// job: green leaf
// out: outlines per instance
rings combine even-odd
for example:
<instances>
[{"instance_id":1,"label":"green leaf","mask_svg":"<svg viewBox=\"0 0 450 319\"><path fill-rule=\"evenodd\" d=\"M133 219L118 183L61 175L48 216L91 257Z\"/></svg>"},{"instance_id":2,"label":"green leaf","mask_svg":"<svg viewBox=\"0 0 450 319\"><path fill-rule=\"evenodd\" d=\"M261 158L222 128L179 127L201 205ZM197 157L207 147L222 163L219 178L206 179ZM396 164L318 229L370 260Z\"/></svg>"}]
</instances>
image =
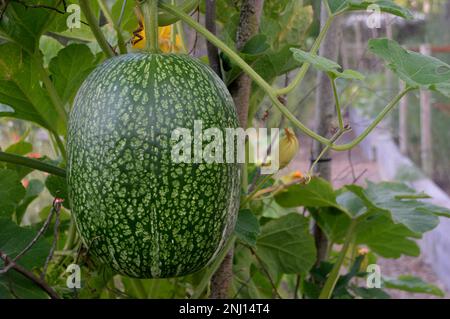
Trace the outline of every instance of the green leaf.
<instances>
[{"instance_id":1,"label":"green leaf","mask_svg":"<svg viewBox=\"0 0 450 319\"><path fill-rule=\"evenodd\" d=\"M438 92L447 97L450 98L450 83L439 83L434 86L434 89Z\"/></svg>"},{"instance_id":2,"label":"green leaf","mask_svg":"<svg viewBox=\"0 0 450 319\"><path fill-rule=\"evenodd\" d=\"M40 288L36 284L32 282L28 279L14 271L10 271L6 274L0 275L0 299L17 299L15 298L24 299L48 299L48 295Z\"/></svg>"},{"instance_id":3,"label":"green leaf","mask_svg":"<svg viewBox=\"0 0 450 319\"><path fill-rule=\"evenodd\" d=\"M410 256L419 256L420 252L420 249L414 240L419 236L401 224L394 224L390 217L386 214L378 214L380 215L373 216L362 222L357 226L356 233L356 243L369 246L370 249L377 254L386 258L399 258L402 254Z\"/></svg>"},{"instance_id":4,"label":"green leaf","mask_svg":"<svg viewBox=\"0 0 450 319\"><path fill-rule=\"evenodd\" d=\"M298 184L290 186L285 191L278 194L275 197L276 202L283 207L296 207L300 206L311 207L339 207L336 201L336 195L330 183L321 178L312 178L308 184Z\"/></svg>"},{"instance_id":5,"label":"green leaf","mask_svg":"<svg viewBox=\"0 0 450 319\"><path fill-rule=\"evenodd\" d=\"M361 80L361 81L365 79L365 76L362 74L354 70L348 69L340 73L337 73L336 76L338 78L346 79L351 80Z\"/></svg>"},{"instance_id":6,"label":"green leaf","mask_svg":"<svg viewBox=\"0 0 450 319\"><path fill-rule=\"evenodd\" d=\"M330 207L319 208L321 209L313 208L309 208L309 210L320 227L326 234L329 240L333 242L341 242L347 233L347 231L351 221L350 217L341 211L337 209Z\"/></svg>"},{"instance_id":7,"label":"green leaf","mask_svg":"<svg viewBox=\"0 0 450 319\"><path fill-rule=\"evenodd\" d=\"M25 194L25 190L16 172L11 170L5 169L0 169L0 216L11 216L14 212L18 204Z\"/></svg>"},{"instance_id":8,"label":"green leaf","mask_svg":"<svg viewBox=\"0 0 450 319\"><path fill-rule=\"evenodd\" d=\"M49 191L52 196L56 198L60 198L64 200L62 205L68 209L70 209L70 203L68 195L67 183L65 179L61 177L53 175L49 175L45 181L45 185Z\"/></svg>"},{"instance_id":9,"label":"green leaf","mask_svg":"<svg viewBox=\"0 0 450 319\"><path fill-rule=\"evenodd\" d=\"M0 22L0 37L8 41L13 42L25 49L28 53L33 54L38 50L39 44L39 38L45 31L57 14L55 11L44 8L28 8L22 3L8 1L6 10ZM52 7L56 7L58 0L39 0L33 1L33 5L43 4Z\"/></svg>"},{"instance_id":10,"label":"green leaf","mask_svg":"<svg viewBox=\"0 0 450 319\"><path fill-rule=\"evenodd\" d=\"M33 148L33 146L32 144L27 142L22 139L20 141L7 147L5 150L6 153L10 153L23 156L27 154L32 152Z\"/></svg>"},{"instance_id":11,"label":"green leaf","mask_svg":"<svg viewBox=\"0 0 450 319\"><path fill-rule=\"evenodd\" d=\"M30 228L23 228L18 226L9 218L0 218L0 250L11 258L13 258L27 246L36 235L36 231ZM11 270L8 273L0 275L0 298L49 298L46 294L32 282ZM23 255L17 263L30 271L37 267L42 267L48 254L51 245L49 240L41 238L36 243L25 255ZM4 266L3 261L0 261L0 269Z\"/></svg>"},{"instance_id":12,"label":"green leaf","mask_svg":"<svg viewBox=\"0 0 450 319\"><path fill-rule=\"evenodd\" d=\"M135 1L127 1L123 14L122 19L121 26L122 30L125 30L131 33L138 28L139 24L138 18L135 13L135 9L136 5ZM114 20L118 22L122 10L123 0L121 1L115 1L112 7L111 13Z\"/></svg>"},{"instance_id":13,"label":"green leaf","mask_svg":"<svg viewBox=\"0 0 450 319\"><path fill-rule=\"evenodd\" d=\"M348 212L350 212L352 216L352 218L355 218L360 217L364 215L369 211L363 200L352 192L344 192L337 197L337 200L338 204L346 208Z\"/></svg>"},{"instance_id":14,"label":"green leaf","mask_svg":"<svg viewBox=\"0 0 450 319\"><path fill-rule=\"evenodd\" d=\"M431 230L437 226L439 221L437 215L448 213L447 209L438 207L424 202L419 201L413 198L423 198L424 194L418 194L404 184L387 182L376 184L369 182L366 189L356 185L348 185L344 187L351 192L344 192L340 194L337 200L340 205L345 207L354 217L362 218L369 213L384 212L389 214L394 222L403 224L412 231L421 234Z\"/></svg>"},{"instance_id":15,"label":"green leaf","mask_svg":"<svg viewBox=\"0 0 450 319\"><path fill-rule=\"evenodd\" d=\"M307 52L300 50L301 49L292 48L291 50L293 53L294 59L301 63L308 63L312 66L318 70L329 73L333 73L342 68L341 66L335 62L329 59Z\"/></svg>"},{"instance_id":16,"label":"green leaf","mask_svg":"<svg viewBox=\"0 0 450 319\"><path fill-rule=\"evenodd\" d=\"M270 83L274 81L276 77L294 69L298 67L299 63L293 59L292 54L290 50L290 46L286 46L278 51L269 50L256 56L241 54L241 57L263 78ZM243 71L236 65L231 64L231 69L228 70L226 77L226 83L229 84L233 82ZM225 64L230 59L222 54ZM258 86L253 84L253 92L257 91Z\"/></svg>"},{"instance_id":17,"label":"green leaf","mask_svg":"<svg viewBox=\"0 0 450 319\"><path fill-rule=\"evenodd\" d=\"M54 38L49 36L44 35L40 37L39 47L43 55L44 63L44 67L48 67L49 62L57 55L60 50L64 48L64 47L59 41Z\"/></svg>"},{"instance_id":18,"label":"green leaf","mask_svg":"<svg viewBox=\"0 0 450 319\"><path fill-rule=\"evenodd\" d=\"M35 200L43 190L44 189L44 185L40 180L35 179L31 180L30 180L28 185L26 189L25 197L21 200L18 206L17 205L15 216L18 224L20 225L23 217L26 211L26 210L31 203L31 202Z\"/></svg>"},{"instance_id":19,"label":"green leaf","mask_svg":"<svg viewBox=\"0 0 450 319\"><path fill-rule=\"evenodd\" d=\"M70 103L84 80L94 68L95 57L87 45L81 44L70 44L70 45L59 51L56 57L51 60L49 65L49 69L52 75L56 90L57 90L64 103Z\"/></svg>"},{"instance_id":20,"label":"green leaf","mask_svg":"<svg viewBox=\"0 0 450 319\"><path fill-rule=\"evenodd\" d=\"M434 90L444 83L450 82L450 65L447 64L433 57L424 55L404 49L395 41L387 39L371 39L369 42L369 50L387 62L387 66L411 87L421 87Z\"/></svg>"},{"instance_id":21,"label":"green leaf","mask_svg":"<svg viewBox=\"0 0 450 319\"><path fill-rule=\"evenodd\" d=\"M269 49L270 47L268 43L266 42L267 40L267 36L263 34L257 34L248 40L245 44L241 51L241 53L247 54L250 55L258 55L263 53Z\"/></svg>"},{"instance_id":22,"label":"green leaf","mask_svg":"<svg viewBox=\"0 0 450 319\"><path fill-rule=\"evenodd\" d=\"M352 287L351 290L354 294L363 299L391 299L390 295L385 292L381 289L377 288L372 288L356 287Z\"/></svg>"},{"instance_id":23,"label":"green leaf","mask_svg":"<svg viewBox=\"0 0 450 319\"><path fill-rule=\"evenodd\" d=\"M303 43L308 32L314 16L312 8L310 5L304 7L301 1L281 0L276 1L268 1L264 3L263 14L261 18L260 29L260 33L267 35L269 44L274 48L281 48L286 45L296 45Z\"/></svg>"},{"instance_id":24,"label":"green leaf","mask_svg":"<svg viewBox=\"0 0 450 319\"><path fill-rule=\"evenodd\" d=\"M308 63L315 68L320 71L328 73L331 77L335 78L339 78L353 80L363 80L365 76L356 71L352 70L346 70L340 73L341 66L335 62L329 59L294 48L292 48L293 55L294 59L301 63Z\"/></svg>"},{"instance_id":25,"label":"green leaf","mask_svg":"<svg viewBox=\"0 0 450 319\"><path fill-rule=\"evenodd\" d=\"M429 294L441 297L445 297L445 293L435 285L425 282L421 278L409 275L401 275L396 279L384 277L383 282L385 288L395 289L415 293L420 293Z\"/></svg>"},{"instance_id":26,"label":"green leaf","mask_svg":"<svg viewBox=\"0 0 450 319\"><path fill-rule=\"evenodd\" d=\"M29 132L28 130L21 138L18 142L10 145L5 149L5 152L23 156L32 152L33 150L33 144L23 141L27 136ZM3 167L7 169L13 170L17 173L20 180L22 179L32 171L32 169L25 166L18 165L10 163L4 163Z\"/></svg>"},{"instance_id":27,"label":"green leaf","mask_svg":"<svg viewBox=\"0 0 450 319\"><path fill-rule=\"evenodd\" d=\"M267 223L262 228L261 233L257 241L257 254L266 265L274 271L288 274L291 273L305 273L310 270L314 263L316 258L316 250L313 238L309 232L309 220L297 213L292 213Z\"/></svg>"},{"instance_id":28,"label":"green leaf","mask_svg":"<svg viewBox=\"0 0 450 319\"><path fill-rule=\"evenodd\" d=\"M245 209L240 211L238 217L235 230L238 239L249 245L254 246L256 245L256 239L260 232L259 222L255 215L249 210Z\"/></svg>"},{"instance_id":29,"label":"green leaf","mask_svg":"<svg viewBox=\"0 0 450 319\"><path fill-rule=\"evenodd\" d=\"M266 275L262 276L261 275L259 264L250 250L242 245L236 245L234 255L235 256L233 266L233 281L234 291L238 292L238 298L271 298L273 293L271 285Z\"/></svg>"},{"instance_id":30,"label":"green leaf","mask_svg":"<svg viewBox=\"0 0 450 319\"><path fill-rule=\"evenodd\" d=\"M385 182L377 184L371 183L369 182L365 193L370 200L378 207L390 213L394 222L403 224L404 225L414 232L422 234L435 228L439 222L439 218L433 213L433 209L437 211L436 206L429 206L429 204L416 200L397 200L398 196L407 195L415 195L416 192L403 184Z\"/></svg>"},{"instance_id":31,"label":"green leaf","mask_svg":"<svg viewBox=\"0 0 450 319\"><path fill-rule=\"evenodd\" d=\"M384 12L401 17L405 19L412 19L413 17L412 13L407 9L400 6L396 4L392 1L385 0L373 1L349 0L328 0L329 6L332 12L332 13L339 14L346 12L351 11L367 10L369 6L374 4L378 6L381 12Z\"/></svg>"},{"instance_id":32,"label":"green leaf","mask_svg":"<svg viewBox=\"0 0 450 319\"><path fill-rule=\"evenodd\" d=\"M38 232L30 227L20 227L11 220L12 219L0 217L0 228L2 231L0 234L0 249L11 258L13 258L24 249L35 236ZM41 238L36 243L17 263L29 269L33 269L35 267L39 267L43 266L51 245L49 239Z\"/></svg>"},{"instance_id":33,"label":"green leaf","mask_svg":"<svg viewBox=\"0 0 450 319\"><path fill-rule=\"evenodd\" d=\"M6 116L34 122L48 129L55 127L55 123L58 123L59 116L50 99L46 91L41 87L40 83L39 70L36 64L42 62L34 59L28 54L22 50L15 44L8 43L0 45L0 103L3 103L13 108L15 112L0 112L0 117Z\"/></svg>"}]
</instances>

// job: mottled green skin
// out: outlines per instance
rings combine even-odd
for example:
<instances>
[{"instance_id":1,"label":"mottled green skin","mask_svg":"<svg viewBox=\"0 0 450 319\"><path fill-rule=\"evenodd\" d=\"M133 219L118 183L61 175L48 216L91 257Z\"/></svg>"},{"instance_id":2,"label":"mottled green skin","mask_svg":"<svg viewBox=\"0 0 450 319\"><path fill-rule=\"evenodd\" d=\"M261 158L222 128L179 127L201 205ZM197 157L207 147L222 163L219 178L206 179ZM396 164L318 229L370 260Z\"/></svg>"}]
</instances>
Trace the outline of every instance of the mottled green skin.
<instances>
[{"instance_id":1,"label":"mottled green skin","mask_svg":"<svg viewBox=\"0 0 450 319\"><path fill-rule=\"evenodd\" d=\"M240 166L236 164L175 164L171 158L171 132L178 127L193 129L195 120L203 120L203 130L212 127L224 128L238 126L233 102L223 82L204 64L187 56L146 54L140 53L126 55L110 59L93 71L79 90L70 116L68 138L68 174L69 194L78 230L90 251L120 274L141 278L156 278L186 275L202 268L215 257L234 228L239 201L240 183Z\"/></svg>"}]
</instances>

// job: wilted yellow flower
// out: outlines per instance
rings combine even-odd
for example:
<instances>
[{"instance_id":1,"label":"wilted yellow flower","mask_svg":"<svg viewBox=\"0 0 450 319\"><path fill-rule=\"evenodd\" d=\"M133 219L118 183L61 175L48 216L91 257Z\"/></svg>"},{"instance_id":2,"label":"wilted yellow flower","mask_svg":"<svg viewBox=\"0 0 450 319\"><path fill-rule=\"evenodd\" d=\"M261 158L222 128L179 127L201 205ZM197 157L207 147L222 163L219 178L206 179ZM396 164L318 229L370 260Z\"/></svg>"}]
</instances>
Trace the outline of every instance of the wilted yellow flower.
<instances>
[{"instance_id":1,"label":"wilted yellow flower","mask_svg":"<svg viewBox=\"0 0 450 319\"><path fill-rule=\"evenodd\" d=\"M181 38L180 38L179 34L176 34L175 41L174 45L171 41L171 37L173 25L168 25L170 26L159 27L159 47L161 51L165 53L174 52L180 52L183 50ZM132 40L132 44L133 48L140 49L144 49L146 45L145 31L143 27L142 30L135 34Z\"/></svg>"},{"instance_id":2,"label":"wilted yellow flower","mask_svg":"<svg viewBox=\"0 0 450 319\"><path fill-rule=\"evenodd\" d=\"M285 136L282 137L279 143L279 165L280 169L286 167L291 161L295 157L299 150L299 143L297 138L293 130L289 128L285 128Z\"/></svg>"},{"instance_id":3,"label":"wilted yellow flower","mask_svg":"<svg viewBox=\"0 0 450 319\"><path fill-rule=\"evenodd\" d=\"M304 176L301 171L297 170L281 177L280 180L281 180L283 184L287 185L292 183L303 179L304 177Z\"/></svg>"}]
</instances>

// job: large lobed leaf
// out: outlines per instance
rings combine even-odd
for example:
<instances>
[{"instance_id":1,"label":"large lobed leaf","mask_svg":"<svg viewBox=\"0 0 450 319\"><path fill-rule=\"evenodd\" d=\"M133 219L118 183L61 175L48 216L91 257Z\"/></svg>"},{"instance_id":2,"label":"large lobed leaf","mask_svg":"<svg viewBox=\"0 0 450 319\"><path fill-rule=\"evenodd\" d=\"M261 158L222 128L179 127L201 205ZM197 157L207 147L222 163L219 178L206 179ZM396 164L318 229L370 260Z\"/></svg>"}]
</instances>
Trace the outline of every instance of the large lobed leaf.
<instances>
[{"instance_id":1,"label":"large lobed leaf","mask_svg":"<svg viewBox=\"0 0 450 319\"><path fill-rule=\"evenodd\" d=\"M87 45L81 44L71 44L58 52L57 56L52 59L49 64L49 69L52 75L55 87L64 103L71 103L75 95L82 83L96 65L96 58Z\"/></svg>"},{"instance_id":2,"label":"large lobed leaf","mask_svg":"<svg viewBox=\"0 0 450 319\"><path fill-rule=\"evenodd\" d=\"M441 297L445 297L445 293L441 289L436 286L426 282L421 279L421 278L409 275L402 275L395 279L393 278L383 277L383 286L386 288L401 290L414 293L422 293L429 294Z\"/></svg>"},{"instance_id":3,"label":"large lobed leaf","mask_svg":"<svg viewBox=\"0 0 450 319\"><path fill-rule=\"evenodd\" d=\"M59 116L48 95L44 88L41 87L37 63L42 63L39 58L34 58L18 46L12 43L0 44L0 102L11 107L15 111L11 112L5 111L0 111L0 117L6 116L34 122L48 129L52 129L59 120Z\"/></svg>"},{"instance_id":4,"label":"large lobed leaf","mask_svg":"<svg viewBox=\"0 0 450 319\"><path fill-rule=\"evenodd\" d=\"M323 179L319 178L312 178L308 184L298 184L290 186L287 191L279 193L275 198L277 203L284 207L295 207L299 206L312 207L339 207L336 201L336 195L330 183Z\"/></svg>"},{"instance_id":5,"label":"large lobed leaf","mask_svg":"<svg viewBox=\"0 0 450 319\"><path fill-rule=\"evenodd\" d=\"M397 183L382 183L376 184L368 182L368 186L364 188L356 185L349 185L338 191L334 191L328 182L315 177L309 184L290 186L286 191L279 194L275 197L277 203L284 207L291 207L302 206L307 207L319 225L325 232L330 240L338 243L342 242L350 223L352 219L356 220L356 243L366 245L379 255L390 258L396 258L404 254L414 256L419 255L420 250L414 239L420 238L422 234L435 228L439 221L438 216L450 216L450 210L436 206L424 201L419 200L426 196L422 193L418 193L405 185Z\"/></svg>"},{"instance_id":6,"label":"large lobed leaf","mask_svg":"<svg viewBox=\"0 0 450 319\"><path fill-rule=\"evenodd\" d=\"M277 273L305 273L309 271L313 265L316 259L316 252L314 240L309 231L309 220L297 213L292 213L271 221L263 226L257 241L257 254L261 259L269 268Z\"/></svg>"},{"instance_id":7,"label":"large lobed leaf","mask_svg":"<svg viewBox=\"0 0 450 319\"><path fill-rule=\"evenodd\" d=\"M388 67L410 86L416 88L421 87L441 92L445 94L450 93L447 91L450 80L450 66L436 58L424 55L404 49L397 42L384 38L379 39L371 39L369 42L369 50L387 62Z\"/></svg>"}]
</instances>

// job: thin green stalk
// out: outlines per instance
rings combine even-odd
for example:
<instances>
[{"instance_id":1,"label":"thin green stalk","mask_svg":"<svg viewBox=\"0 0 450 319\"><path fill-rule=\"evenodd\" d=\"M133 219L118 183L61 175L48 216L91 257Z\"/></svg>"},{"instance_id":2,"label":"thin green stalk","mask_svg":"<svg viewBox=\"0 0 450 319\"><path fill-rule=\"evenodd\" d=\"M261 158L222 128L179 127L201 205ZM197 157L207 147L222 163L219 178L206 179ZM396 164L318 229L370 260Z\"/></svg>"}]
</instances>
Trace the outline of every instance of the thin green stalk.
<instances>
[{"instance_id":1,"label":"thin green stalk","mask_svg":"<svg viewBox=\"0 0 450 319\"><path fill-rule=\"evenodd\" d=\"M55 87L48 74L41 61L38 61L36 58L35 65L38 69L40 76L40 78L43 83L52 103L61 119L65 127L67 126L68 115L65 109L64 104L59 95Z\"/></svg>"},{"instance_id":2,"label":"thin green stalk","mask_svg":"<svg viewBox=\"0 0 450 319\"><path fill-rule=\"evenodd\" d=\"M79 0L79 4L82 11L85 16L90 28L94 35L100 47L105 54L109 58L115 56L115 54L107 41L98 24L98 22L91 8L88 0Z\"/></svg>"},{"instance_id":3,"label":"thin green stalk","mask_svg":"<svg viewBox=\"0 0 450 319\"><path fill-rule=\"evenodd\" d=\"M174 24L172 25L171 26L171 32L170 36L171 40L171 48L170 48L172 53L175 52L176 42L176 33L177 35L176 25ZM175 0L171 0L171 4L174 5L175 5Z\"/></svg>"},{"instance_id":4,"label":"thin green stalk","mask_svg":"<svg viewBox=\"0 0 450 319\"><path fill-rule=\"evenodd\" d=\"M295 88L299 86L302 82L310 66L310 63L303 63L303 64L296 76L289 85L283 88L276 90L276 95L281 96L279 95L284 95L289 93ZM319 49L321 44L327 33L334 19L334 16L330 15L315 41L310 51L311 54L316 54Z\"/></svg>"},{"instance_id":5,"label":"thin green stalk","mask_svg":"<svg viewBox=\"0 0 450 319\"><path fill-rule=\"evenodd\" d=\"M336 284L339 278L339 273L345 259L348 250L352 243L354 239L354 232L357 222L356 220L352 220L348 229L344 244L340 252L337 260L328 276L324 286L319 296L319 299L330 299Z\"/></svg>"},{"instance_id":6,"label":"thin green stalk","mask_svg":"<svg viewBox=\"0 0 450 319\"><path fill-rule=\"evenodd\" d=\"M67 162L67 155L65 147L63 142L58 134L54 132L51 132L54 138L61 155L64 161Z\"/></svg>"},{"instance_id":7,"label":"thin green stalk","mask_svg":"<svg viewBox=\"0 0 450 319\"><path fill-rule=\"evenodd\" d=\"M248 162L247 160L244 164L243 162L242 177L242 188L245 194L248 190Z\"/></svg>"},{"instance_id":8,"label":"thin green stalk","mask_svg":"<svg viewBox=\"0 0 450 319\"><path fill-rule=\"evenodd\" d=\"M207 268L200 282L196 288L191 298L194 299L199 299L208 285L213 275L217 270L230 249L233 247L236 239L237 238L233 235L228 241L225 246L222 250L220 254L217 256L212 265Z\"/></svg>"},{"instance_id":9,"label":"thin green stalk","mask_svg":"<svg viewBox=\"0 0 450 319\"><path fill-rule=\"evenodd\" d=\"M312 176L314 168L320 160L326 153L330 148L330 146L328 145L326 146L325 146L312 164L308 172L308 176ZM348 131L348 129L342 128L343 129L339 129L337 133L330 139L331 143L333 143L337 141L344 133Z\"/></svg>"},{"instance_id":10,"label":"thin green stalk","mask_svg":"<svg viewBox=\"0 0 450 319\"><path fill-rule=\"evenodd\" d=\"M49 136L49 138L56 158L57 157L62 156L61 154L61 150L60 150L58 145L56 141L55 134L53 132L49 131L48 130Z\"/></svg>"},{"instance_id":11,"label":"thin green stalk","mask_svg":"<svg viewBox=\"0 0 450 319\"><path fill-rule=\"evenodd\" d=\"M66 171L63 169L53 165L37 160L13 154L2 152L0 150L0 161L18 165L27 167L31 168L51 174L62 177L66 178Z\"/></svg>"},{"instance_id":12,"label":"thin green stalk","mask_svg":"<svg viewBox=\"0 0 450 319\"><path fill-rule=\"evenodd\" d=\"M159 53L158 32L158 0L146 0L140 4L144 19L144 24L146 43L146 51L153 53Z\"/></svg>"},{"instance_id":13,"label":"thin green stalk","mask_svg":"<svg viewBox=\"0 0 450 319\"><path fill-rule=\"evenodd\" d=\"M338 145L331 145L331 149L338 151L345 151L351 149L357 145L369 135L375 128L398 103L402 98L406 94L415 89L410 87L404 90L397 95L378 115L370 125L356 138L351 142L346 144Z\"/></svg>"},{"instance_id":14,"label":"thin green stalk","mask_svg":"<svg viewBox=\"0 0 450 319\"><path fill-rule=\"evenodd\" d=\"M125 43L122 33L122 31L118 24L114 20L105 0L97 0L98 4L104 15L106 19L113 27L116 32L117 36L117 43L119 50L120 54L125 54L127 53L127 49Z\"/></svg>"},{"instance_id":15,"label":"thin green stalk","mask_svg":"<svg viewBox=\"0 0 450 319\"><path fill-rule=\"evenodd\" d=\"M176 25L177 34L179 35L181 43L182 51L183 53L187 53L186 47L186 43L184 31L183 26L181 21L177 21L175 27Z\"/></svg>"},{"instance_id":16,"label":"thin green stalk","mask_svg":"<svg viewBox=\"0 0 450 319\"><path fill-rule=\"evenodd\" d=\"M336 79L332 78L330 78L331 83L334 97L335 101L336 110L338 119L339 127L341 130L344 129L344 125L342 113L340 103L336 85Z\"/></svg>"}]
</instances>

